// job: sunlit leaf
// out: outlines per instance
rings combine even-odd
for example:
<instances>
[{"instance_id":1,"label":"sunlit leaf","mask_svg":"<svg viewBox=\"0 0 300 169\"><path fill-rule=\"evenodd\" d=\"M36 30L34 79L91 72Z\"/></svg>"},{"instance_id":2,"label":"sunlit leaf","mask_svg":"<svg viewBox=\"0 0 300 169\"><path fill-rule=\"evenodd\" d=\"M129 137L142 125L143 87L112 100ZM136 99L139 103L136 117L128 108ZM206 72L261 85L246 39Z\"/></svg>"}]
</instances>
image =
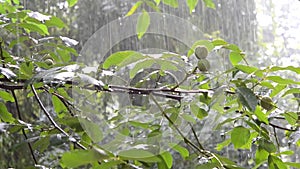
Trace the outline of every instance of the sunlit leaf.
<instances>
[{"instance_id":1,"label":"sunlit leaf","mask_svg":"<svg viewBox=\"0 0 300 169\"><path fill-rule=\"evenodd\" d=\"M145 33L146 33L148 28L150 24L150 16L147 11L144 10L142 14L140 14L140 17L139 15L136 27L136 30L138 38L139 39L141 39Z\"/></svg>"},{"instance_id":2,"label":"sunlit leaf","mask_svg":"<svg viewBox=\"0 0 300 169\"><path fill-rule=\"evenodd\" d=\"M249 129L246 128L242 126L237 126L239 127L236 127L232 130L231 135L231 141L233 144L235 149L239 148L246 144L248 141L251 135L250 136L250 132Z\"/></svg>"},{"instance_id":3,"label":"sunlit leaf","mask_svg":"<svg viewBox=\"0 0 300 169\"><path fill-rule=\"evenodd\" d=\"M67 111L67 108L66 107L62 102L57 96L53 95L52 98L52 102L55 112L59 113L62 112Z\"/></svg>"},{"instance_id":4,"label":"sunlit leaf","mask_svg":"<svg viewBox=\"0 0 300 169\"><path fill-rule=\"evenodd\" d=\"M251 89L244 87L238 87L237 90L238 96L241 103L245 106L251 111L254 112L256 108L258 101L256 97L256 96Z\"/></svg>"},{"instance_id":5,"label":"sunlit leaf","mask_svg":"<svg viewBox=\"0 0 300 169\"><path fill-rule=\"evenodd\" d=\"M62 155L61 161L61 165L68 168L73 168L88 164L99 161L99 160L106 159L107 157L107 155L102 154L92 149L88 150L75 150L67 152Z\"/></svg>"},{"instance_id":6,"label":"sunlit leaf","mask_svg":"<svg viewBox=\"0 0 300 169\"><path fill-rule=\"evenodd\" d=\"M73 7L77 2L79 0L67 0L69 7Z\"/></svg>"},{"instance_id":7,"label":"sunlit leaf","mask_svg":"<svg viewBox=\"0 0 300 169\"><path fill-rule=\"evenodd\" d=\"M27 63L23 62L25 63L22 63L20 67L20 71L23 76L25 76L25 78L31 78L33 74L33 66L32 62Z\"/></svg>"},{"instance_id":8,"label":"sunlit leaf","mask_svg":"<svg viewBox=\"0 0 300 169\"><path fill-rule=\"evenodd\" d=\"M137 2L133 5L129 11L125 16L129 16L133 14L143 3L143 1L139 1Z\"/></svg>"},{"instance_id":9,"label":"sunlit leaf","mask_svg":"<svg viewBox=\"0 0 300 169\"><path fill-rule=\"evenodd\" d=\"M215 9L215 5L213 1L211 0L203 0L203 1L207 7L214 9Z\"/></svg>"},{"instance_id":10,"label":"sunlit leaf","mask_svg":"<svg viewBox=\"0 0 300 169\"><path fill-rule=\"evenodd\" d=\"M15 120L11 113L9 113L4 103L0 102L0 119L5 122L10 123L14 122Z\"/></svg>"},{"instance_id":11,"label":"sunlit leaf","mask_svg":"<svg viewBox=\"0 0 300 169\"><path fill-rule=\"evenodd\" d=\"M198 2L198 0L186 0L187 4L189 8L191 14L193 11L194 11L196 6L197 6Z\"/></svg>"},{"instance_id":12,"label":"sunlit leaf","mask_svg":"<svg viewBox=\"0 0 300 169\"><path fill-rule=\"evenodd\" d=\"M154 0L157 6L160 4L161 0Z\"/></svg>"},{"instance_id":13,"label":"sunlit leaf","mask_svg":"<svg viewBox=\"0 0 300 169\"><path fill-rule=\"evenodd\" d=\"M113 160L111 161L103 162L102 161L100 165L94 168L95 169L111 169L118 165L119 164L125 163L123 161L119 160Z\"/></svg>"},{"instance_id":14,"label":"sunlit leaf","mask_svg":"<svg viewBox=\"0 0 300 169\"><path fill-rule=\"evenodd\" d=\"M122 51L114 53L111 55L104 61L103 66L104 69L107 69L112 66L118 66L120 67L125 66L138 61L145 58L141 53L134 51ZM127 62L126 63L126 64L123 63Z\"/></svg>"},{"instance_id":15,"label":"sunlit leaf","mask_svg":"<svg viewBox=\"0 0 300 169\"><path fill-rule=\"evenodd\" d=\"M4 100L4 101L8 101L13 102L15 101L13 97L10 93L6 92L7 91L0 90L0 98Z\"/></svg>"},{"instance_id":16,"label":"sunlit leaf","mask_svg":"<svg viewBox=\"0 0 300 169\"><path fill-rule=\"evenodd\" d=\"M177 8L178 6L178 0L162 0L163 3L170 6L174 8Z\"/></svg>"},{"instance_id":17,"label":"sunlit leaf","mask_svg":"<svg viewBox=\"0 0 300 169\"><path fill-rule=\"evenodd\" d=\"M204 163L206 164L197 165L196 169L215 169L219 167L219 163Z\"/></svg>"}]
</instances>

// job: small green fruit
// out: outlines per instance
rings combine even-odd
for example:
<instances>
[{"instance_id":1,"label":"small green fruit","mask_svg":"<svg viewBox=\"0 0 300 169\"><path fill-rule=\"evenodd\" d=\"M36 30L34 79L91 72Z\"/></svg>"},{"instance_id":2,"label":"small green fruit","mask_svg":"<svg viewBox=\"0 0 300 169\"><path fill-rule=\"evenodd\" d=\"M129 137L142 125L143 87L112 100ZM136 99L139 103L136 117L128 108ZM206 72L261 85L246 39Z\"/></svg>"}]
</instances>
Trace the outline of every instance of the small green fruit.
<instances>
[{"instance_id":1,"label":"small green fruit","mask_svg":"<svg viewBox=\"0 0 300 169\"><path fill-rule=\"evenodd\" d=\"M199 59L198 62L198 68L199 70L204 72L209 70L210 68L210 64L208 60L206 59Z\"/></svg>"},{"instance_id":2,"label":"small green fruit","mask_svg":"<svg viewBox=\"0 0 300 169\"><path fill-rule=\"evenodd\" d=\"M49 66L53 65L54 63L52 59L46 59L44 62Z\"/></svg>"},{"instance_id":3,"label":"small green fruit","mask_svg":"<svg viewBox=\"0 0 300 169\"><path fill-rule=\"evenodd\" d=\"M195 49L195 54L198 59L203 59L207 58L208 54L208 50L205 46L201 45L199 47L198 45Z\"/></svg>"},{"instance_id":4,"label":"small green fruit","mask_svg":"<svg viewBox=\"0 0 300 169\"><path fill-rule=\"evenodd\" d=\"M261 100L261 107L268 111L272 110L274 106L273 105L272 99L269 97L263 97Z\"/></svg>"}]
</instances>

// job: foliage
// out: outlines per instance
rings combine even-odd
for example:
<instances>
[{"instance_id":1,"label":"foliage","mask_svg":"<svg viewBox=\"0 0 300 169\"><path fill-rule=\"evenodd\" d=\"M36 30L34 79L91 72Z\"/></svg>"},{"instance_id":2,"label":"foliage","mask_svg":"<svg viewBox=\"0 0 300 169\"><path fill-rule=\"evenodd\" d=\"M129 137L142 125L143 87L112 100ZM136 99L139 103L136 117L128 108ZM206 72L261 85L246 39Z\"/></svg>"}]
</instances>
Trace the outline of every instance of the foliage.
<instances>
[{"instance_id":1,"label":"foliage","mask_svg":"<svg viewBox=\"0 0 300 169\"><path fill-rule=\"evenodd\" d=\"M133 51L121 51L110 55L98 69L96 78L92 73L84 73L83 69L88 66L72 62L78 55L74 47L78 42L70 38L61 36L51 36L49 29L64 29L66 26L62 20L56 17L24 9L18 0L0 2L0 24L1 28L0 55L1 59L0 76L0 113L1 131L11 134L21 133L24 137L23 143L28 145L35 166L59 167L57 166L48 166L39 159L36 152L45 153L52 147L64 145L63 152L55 152L61 168L73 168L81 166L96 168L172 168L174 160L172 152L178 152L184 160L200 159L195 168L243 168L232 160L218 154L223 148L233 145L236 151L241 150L250 150L255 151L254 163L256 168L266 164L271 168L280 168L299 167L299 163L288 161L283 157L294 155L293 149L282 151L283 146L278 137L276 132L284 130L286 139L300 147L299 126L300 116L298 111L291 111L280 107L276 104L279 99L299 99L299 82L285 77L277 76L275 72L286 71L300 74L300 68L290 66L286 67L272 66L264 68L259 68L248 64L245 53L237 46L221 39L209 40L200 40L195 42L188 53L188 59L197 59L193 54L196 47L203 46L211 53L217 50L225 50L230 51L228 57L233 67L217 75L207 70L199 69L196 62L192 67L180 55L173 53L162 53L159 58ZM106 119L113 124L117 124L114 128L127 137L144 130L147 143L146 147L133 146L125 150L115 152L100 146L98 142L104 141L103 132L91 118L83 116L80 112L89 111L97 113L98 107L103 108L108 95L115 99L113 95L120 92L129 94L132 102L124 108L134 115L142 117L149 115L148 106L154 106L159 113L157 119L165 119L167 126L151 121L143 121L139 119L123 120L122 109L113 109L114 117ZM201 144L201 140L193 127L212 114L217 113L228 117L218 124L215 130L224 129L226 141L218 144L214 151ZM48 120L42 121L34 121L27 113L37 111L37 107L33 110L22 111L20 101L22 97L21 91L27 91L26 99L35 99L35 104ZM144 3L158 12L160 2L175 8L179 5L177 0L143 0L135 3L126 16L132 15ZM174 129L173 136L179 139L183 144L169 140L167 150L146 148L156 146L156 138L163 137L165 127ZM128 77L132 83L122 86L109 83L109 79L119 75L115 73L109 74L110 71L121 72L128 67L132 68L128 73ZM138 20L137 27L137 35L139 39L145 34L150 23L150 16L144 9ZM196 139L192 140L180 129L182 125L190 126L190 131ZM46 108L42 95L50 96L52 108ZM198 0L186 0L188 6L192 12L197 4ZM229 77L227 85L218 85L219 76ZM82 105L93 103L98 106L91 110ZM214 8L214 3L210 0L203 0L208 7ZM85 99L80 104L75 101L76 94ZM70 7L76 5L76 0L67 0ZM175 76L179 73L184 74L183 78L179 79ZM266 97L265 91L271 91L270 95ZM93 133L87 134L86 128ZM94 118L106 118L99 115ZM59 135L60 139L52 138ZM120 144L126 141L121 139ZM94 95L97 99L90 97Z\"/></svg>"}]
</instances>

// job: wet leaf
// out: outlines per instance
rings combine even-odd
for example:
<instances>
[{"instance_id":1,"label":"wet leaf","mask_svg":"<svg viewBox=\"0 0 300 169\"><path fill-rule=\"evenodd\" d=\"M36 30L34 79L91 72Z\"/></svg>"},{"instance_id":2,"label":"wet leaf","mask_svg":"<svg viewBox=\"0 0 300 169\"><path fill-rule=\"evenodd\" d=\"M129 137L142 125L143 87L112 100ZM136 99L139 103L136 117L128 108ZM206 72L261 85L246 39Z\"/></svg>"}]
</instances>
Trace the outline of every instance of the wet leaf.
<instances>
[{"instance_id":1,"label":"wet leaf","mask_svg":"<svg viewBox=\"0 0 300 169\"><path fill-rule=\"evenodd\" d=\"M189 151L185 148L179 145L172 143L170 145L171 148L178 152L179 152L183 159L187 159L185 158L189 157Z\"/></svg>"},{"instance_id":2,"label":"wet leaf","mask_svg":"<svg viewBox=\"0 0 300 169\"><path fill-rule=\"evenodd\" d=\"M256 164L258 164L262 162L267 160L268 158L269 153L267 151L260 147L258 147L258 149L256 151L255 156L255 160Z\"/></svg>"},{"instance_id":3,"label":"wet leaf","mask_svg":"<svg viewBox=\"0 0 300 169\"><path fill-rule=\"evenodd\" d=\"M27 23L23 22L19 24L19 26L28 30L30 31L28 32L36 32L40 34L41 35L49 35L48 29L44 24L40 24L29 22Z\"/></svg>"},{"instance_id":4,"label":"wet leaf","mask_svg":"<svg viewBox=\"0 0 300 169\"><path fill-rule=\"evenodd\" d=\"M274 97L275 96L279 93L288 86L285 84L278 84L277 86L276 84L276 88L275 86L270 95L270 97Z\"/></svg>"},{"instance_id":5,"label":"wet leaf","mask_svg":"<svg viewBox=\"0 0 300 169\"><path fill-rule=\"evenodd\" d=\"M130 78L133 78L140 70L152 67L152 66L155 62L155 60L153 59L146 59L146 60L139 62L130 70Z\"/></svg>"},{"instance_id":6,"label":"wet leaf","mask_svg":"<svg viewBox=\"0 0 300 169\"><path fill-rule=\"evenodd\" d=\"M232 130L231 135L231 141L233 144L235 149L237 149L241 147L247 143L251 135L249 129L246 128L242 126L237 126L239 127L236 127Z\"/></svg>"},{"instance_id":7,"label":"wet leaf","mask_svg":"<svg viewBox=\"0 0 300 169\"><path fill-rule=\"evenodd\" d=\"M189 8L191 14L193 11L194 11L196 6L197 6L198 2L198 0L186 0L187 4Z\"/></svg>"},{"instance_id":8,"label":"wet leaf","mask_svg":"<svg viewBox=\"0 0 300 169\"><path fill-rule=\"evenodd\" d=\"M65 23L59 18L55 16L51 16L50 20L46 20L45 23L46 26L49 27L54 26L60 28L61 28L65 27Z\"/></svg>"},{"instance_id":9,"label":"wet leaf","mask_svg":"<svg viewBox=\"0 0 300 169\"><path fill-rule=\"evenodd\" d=\"M152 153L148 151L146 151L142 149L129 149L131 150L126 150L122 151L118 154L122 159L126 159L137 160L147 162L161 162L161 159L156 156Z\"/></svg>"},{"instance_id":10,"label":"wet leaf","mask_svg":"<svg viewBox=\"0 0 300 169\"><path fill-rule=\"evenodd\" d=\"M15 101L12 95L9 93L5 91L0 90L0 98L1 98L5 101L15 102Z\"/></svg>"},{"instance_id":11,"label":"wet leaf","mask_svg":"<svg viewBox=\"0 0 300 169\"><path fill-rule=\"evenodd\" d=\"M144 10L142 14L140 14L140 17L139 15L136 27L136 30L138 38L139 39L141 39L145 33L146 33L148 28L150 24L150 16L147 11Z\"/></svg>"},{"instance_id":12,"label":"wet leaf","mask_svg":"<svg viewBox=\"0 0 300 169\"><path fill-rule=\"evenodd\" d=\"M198 117L196 118L202 119L208 115L208 112L203 109L199 107L195 104L191 104L190 106L192 113L196 116Z\"/></svg>"},{"instance_id":13,"label":"wet leaf","mask_svg":"<svg viewBox=\"0 0 300 169\"><path fill-rule=\"evenodd\" d=\"M254 113L258 119L259 120L262 122L266 123L264 124L269 124L268 118L266 114L263 112L262 111L260 106L257 106L255 112Z\"/></svg>"},{"instance_id":14,"label":"wet leaf","mask_svg":"<svg viewBox=\"0 0 300 169\"><path fill-rule=\"evenodd\" d=\"M243 60L243 56L239 53L241 52L238 52L232 51L229 56L229 58L233 66L237 65L239 62Z\"/></svg>"},{"instance_id":15,"label":"wet leaf","mask_svg":"<svg viewBox=\"0 0 300 169\"><path fill-rule=\"evenodd\" d=\"M291 79L286 79L279 76L269 76L265 78L268 80L270 80L279 84L288 84L286 85L291 84L300 84L300 82L297 82Z\"/></svg>"},{"instance_id":16,"label":"wet leaf","mask_svg":"<svg viewBox=\"0 0 300 169\"><path fill-rule=\"evenodd\" d=\"M73 168L88 164L90 164L98 161L107 158L107 156L97 152L97 151L91 149L89 150L75 150L67 152L62 155L61 161L61 165L64 167L69 168Z\"/></svg>"},{"instance_id":17,"label":"wet leaf","mask_svg":"<svg viewBox=\"0 0 300 169\"><path fill-rule=\"evenodd\" d=\"M174 8L177 8L178 6L178 0L162 0L163 3L170 6Z\"/></svg>"},{"instance_id":18,"label":"wet leaf","mask_svg":"<svg viewBox=\"0 0 300 169\"><path fill-rule=\"evenodd\" d=\"M67 0L69 7L73 7L77 2L79 0Z\"/></svg>"},{"instance_id":19,"label":"wet leaf","mask_svg":"<svg viewBox=\"0 0 300 169\"><path fill-rule=\"evenodd\" d=\"M203 0L203 1L207 7L214 9L215 9L215 5L213 1L211 0Z\"/></svg>"},{"instance_id":20,"label":"wet leaf","mask_svg":"<svg viewBox=\"0 0 300 169\"><path fill-rule=\"evenodd\" d=\"M159 155L164 159L164 161L169 169L170 168L171 168L173 164L173 158L171 154L167 151Z\"/></svg>"},{"instance_id":21,"label":"wet leaf","mask_svg":"<svg viewBox=\"0 0 300 169\"><path fill-rule=\"evenodd\" d=\"M130 64L138 61L142 59L147 58L140 53L135 51L121 51L113 54L108 57L103 64L103 68L106 69L110 68L112 66L117 66L118 68L129 65Z\"/></svg>"},{"instance_id":22,"label":"wet leaf","mask_svg":"<svg viewBox=\"0 0 300 169\"><path fill-rule=\"evenodd\" d=\"M244 87L238 87L237 90L238 95L239 99L243 105L247 107L250 111L254 112L256 108L258 101L255 95L251 89Z\"/></svg>"},{"instance_id":23,"label":"wet leaf","mask_svg":"<svg viewBox=\"0 0 300 169\"><path fill-rule=\"evenodd\" d=\"M273 142L270 141L265 139L262 139L258 140L258 143L259 147L260 147L270 153L273 153L277 151L277 149L275 145L274 146Z\"/></svg>"},{"instance_id":24,"label":"wet leaf","mask_svg":"<svg viewBox=\"0 0 300 169\"><path fill-rule=\"evenodd\" d=\"M125 16L129 16L133 14L143 3L143 1L139 1L137 2L132 6L130 10Z\"/></svg>"},{"instance_id":25,"label":"wet leaf","mask_svg":"<svg viewBox=\"0 0 300 169\"><path fill-rule=\"evenodd\" d=\"M288 122L290 125L294 125L297 124L298 118L298 114L293 112L288 112L283 114L282 114Z\"/></svg>"}]
</instances>

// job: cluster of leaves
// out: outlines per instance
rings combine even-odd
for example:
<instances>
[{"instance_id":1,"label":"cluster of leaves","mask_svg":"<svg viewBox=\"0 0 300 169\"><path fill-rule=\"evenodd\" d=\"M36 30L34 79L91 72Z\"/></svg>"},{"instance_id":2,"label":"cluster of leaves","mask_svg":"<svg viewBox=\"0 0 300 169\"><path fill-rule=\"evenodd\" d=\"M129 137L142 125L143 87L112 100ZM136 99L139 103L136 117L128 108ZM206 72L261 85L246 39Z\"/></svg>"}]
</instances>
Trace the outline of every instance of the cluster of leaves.
<instances>
[{"instance_id":1,"label":"cluster of leaves","mask_svg":"<svg viewBox=\"0 0 300 169\"><path fill-rule=\"evenodd\" d=\"M151 142L151 138L164 135L164 126L160 123L146 122L133 119L125 121L121 119L123 117L119 109L113 110L114 116L108 119L110 123L117 124L115 128L126 137L139 132L129 130L133 128L145 132L148 145L141 148L137 146L117 152L111 151L102 147L97 143L104 140L98 125L88 118L80 117L80 108L71 96L70 89L74 90L85 96L88 102L106 106L96 100L89 99L90 95L94 95L99 98L105 100L105 93L126 93L130 95L141 95L148 98L147 104L155 105L160 113L158 119L164 118L167 122L167 126L176 131L174 135L184 142L189 148L175 142L169 142L168 146L180 154L183 159L203 158L205 162L194 164L198 168L243 168L231 160L216 153L231 144L236 149L250 149L255 147L255 168L267 163L270 168L286 168L293 167L300 168L300 164L283 160L283 156L293 155L293 150L281 150L281 144L277 136L277 131L285 130L285 137L300 147L299 129L299 112L290 111L276 105L276 100L292 96L295 100L300 92L299 87L299 82L276 75L277 71L290 71L300 75L300 68L290 66L286 67L273 66L261 69L248 64L245 55L239 47L219 39L211 41L201 40L194 43L184 61L182 56L172 53L163 53L157 58L134 51L123 51L112 54L99 66L97 74L103 74L97 78L83 72L85 65L71 62L72 58L79 54L71 47L77 44L75 40L65 37L54 37L49 35L49 29L54 27L64 29L65 25L59 18L41 13L23 9L18 0L7 1L1 1L0 12L0 24L2 36L0 50L1 63L0 72L0 118L1 126L18 126L11 128L0 128L10 133L22 133L29 147L33 161L37 167L45 165L38 159L36 151L43 153L50 147L54 134L65 138L62 144L70 143L67 150L56 155L60 157L60 166L64 168L72 168L83 166L98 168L111 168L116 167L127 168L145 168L156 167L161 169L174 167L172 154L168 151L162 151L154 152L146 147L154 147L157 142ZM187 62L193 57L194 50L198 45L205 46L210 53L219 50L228 50L232 68L217 76L210 72L204 73L198 70L197 65L189 67ZM215 153L205 148L192 126L203 120L212 112L231 116L217 125L216 130L226 127L226 140L218 145ZM17 93L21 90L29 91L27 97L33 97L50 124L43 124L23 119ZM139 73L150 70L134 83L124 86L109 84L109 78L118 75L107 73L109 69L122 72L127 67L131 67L128 76L131 81L138 77ZM147 30L148 14L144 10L137 24L137 35L141 38ZM143 0L136 3L126 16L132 15L143 2L157 10L160 1L153 1ZM149 113L143 106L131 104L125 108L143 117ZM54 115L45 107L40 94L47 94L51 96ZM192 132L196 139L196 143L188 138L183 132L179 126L189 124ZM228 84L221 86L213 86L221 75L225 76L230 78ZM162 0L162 2L173 7L179 6L177 0ZM188 7L192 12L199 1L187 0ZM7 103L14 103L18 114L11 114ZM172 77L172 83L160 80L167 76ZM204 0L208 6L213 7L212 1ZM185 74L183 78L176 78L177 73ZM29 134L39 138L38 140L28 138ZM84 127L92 130L92 135L83 129ZM77 1L68 1L72 7ZM280 125L274 124L274 120L280 120ZM272 91L267 97L264 91ZM145 81L155 82L155 86ZM86 121L83 128L82 121ZM15 49L18 45L23 47ZM99 112L94 112L100 117Z\"/></svg>"}]
</instances>

